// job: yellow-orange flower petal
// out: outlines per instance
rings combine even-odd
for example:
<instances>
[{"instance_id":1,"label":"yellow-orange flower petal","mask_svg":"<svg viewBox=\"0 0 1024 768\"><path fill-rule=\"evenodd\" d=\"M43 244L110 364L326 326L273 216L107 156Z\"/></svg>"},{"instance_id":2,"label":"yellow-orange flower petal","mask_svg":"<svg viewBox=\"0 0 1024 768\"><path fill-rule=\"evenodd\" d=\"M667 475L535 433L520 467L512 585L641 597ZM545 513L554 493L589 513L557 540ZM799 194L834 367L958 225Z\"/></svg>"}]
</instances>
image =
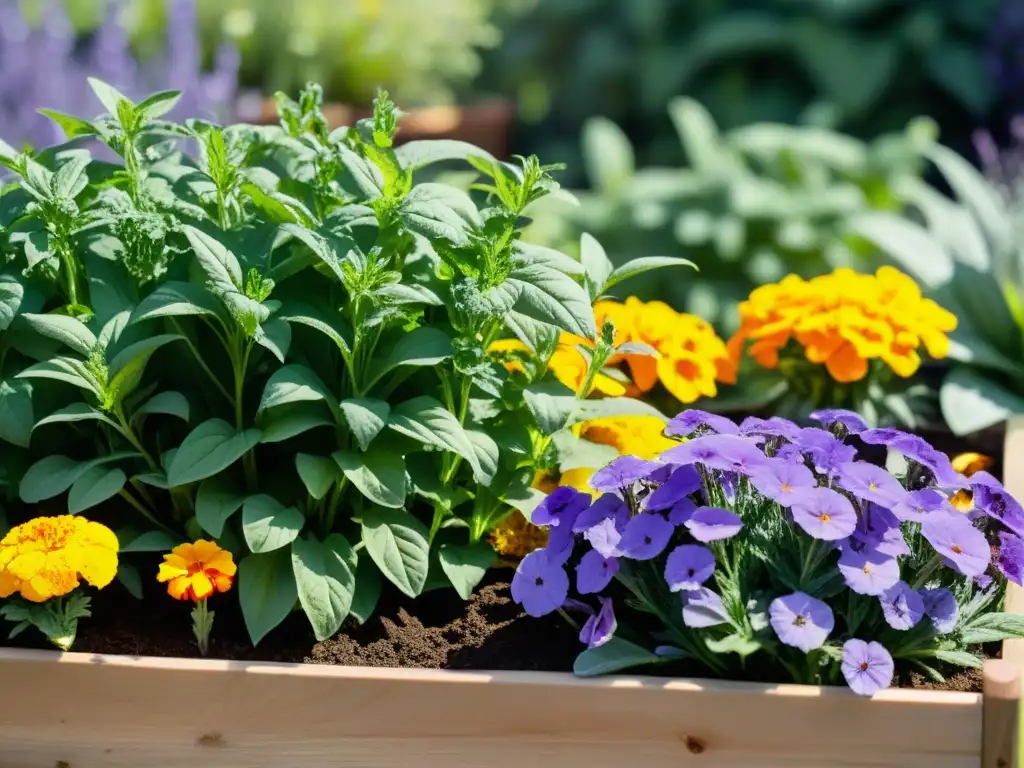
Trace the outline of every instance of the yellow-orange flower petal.
<instances>
[{"instance_id":1,"label":"yellow-orange flower petal","mask_svg":"<svg viewBox=\"0 0 1024 768\"><path fill-rule=\"evenodd\" d=\"M179 545L164 555L164 561L160 564L156 578L160 582L168 582L168 595L181 600L190 599L197 602L207 599L216 591L225 592L231 588L237 569L232 554L212 541L200 540Z\"/></svg>"}]
</instances>

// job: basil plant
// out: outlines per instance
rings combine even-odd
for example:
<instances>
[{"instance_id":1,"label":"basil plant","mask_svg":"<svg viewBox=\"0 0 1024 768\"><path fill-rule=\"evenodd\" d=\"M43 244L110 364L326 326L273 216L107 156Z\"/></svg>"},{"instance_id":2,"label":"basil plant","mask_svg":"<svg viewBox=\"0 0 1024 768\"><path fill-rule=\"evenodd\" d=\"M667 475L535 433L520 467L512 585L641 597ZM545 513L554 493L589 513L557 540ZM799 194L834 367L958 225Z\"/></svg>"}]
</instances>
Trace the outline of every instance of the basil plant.
<instances>
[{"instance_id":1,"label":"basil plant","mask_svg":"<svg viewBox=\"0 0 1024 768\"><path fill-rule=\"evenodd\" d=\"M385 93L377 99L372 119L330 131L322 114L320 90L310 85L297 102L279 94L280 126L217 125L195 119L179 125L162 119L181 94L163 91L135 104L102 81L89 82L108 113L88 120L48 111L69 142L30 156L0 143L7 182L0 190L0 473L3 511L12 524L45 508L59 514L84 512L117 528L121 545L120 581L141 596L138 552L162 552L185 540L214 539L240 560L237 595L254 644L301 605L318 639L334 635L348 615L365 622L388 582L410 597L449 584L466 598L495 559L485 535L514 508L529 512L544 496L532 487L535 471L555 468L586 447L570 430L578 420L653 411L629 398L589 399L553 379L546 364L560 338L572 333L591 367L588 382L615 353L612 328L595 329L592 301L630 274L683 261L651 258L613 270L605 257L580 262L556 251L519 242L533 203L558 188L549 171L533 157L506 164L461 141L415 141L395 147L398 113ZM432 163L468 161L480 179L470 192L420 179ZM490 350L502 338L518 338L529 351L510 362Z\"/></svg>"}]
</instances>

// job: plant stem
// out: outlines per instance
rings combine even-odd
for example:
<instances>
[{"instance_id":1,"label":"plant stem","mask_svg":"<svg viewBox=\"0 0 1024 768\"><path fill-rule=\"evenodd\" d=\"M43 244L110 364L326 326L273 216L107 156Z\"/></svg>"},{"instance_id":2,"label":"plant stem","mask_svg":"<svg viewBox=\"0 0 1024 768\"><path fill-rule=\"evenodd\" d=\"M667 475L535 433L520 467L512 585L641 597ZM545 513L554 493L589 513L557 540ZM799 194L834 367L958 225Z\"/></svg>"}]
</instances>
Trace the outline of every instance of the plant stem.
<instances>
[{"instance_id":1,"label":"plant stem","mask_svg":"<svg viewBox=\"0 0 1024 768\"><path fill-rule=\"evenodd\" d=\"M203 599L198 602L192 612L193 628L193 633L197 640L200 653L203 657L208 654L209 646L209 640L214 621L215 613L208 610L207 600Z\"/></svg>"},{"instance_id":2,"label":"plant stem","mask_svg":"<svg viewBox=\"0 0 1024 768\"><path fill-rule=\"evenodd\" d=\"M123 488L117 493L149 521L160 528L176 536L177 532L157 519L157 517L151 512L129 492Z\"/></svg>"},{"instance_id":3,"label":"plant stem","mask_svg":"<svg viewBox=\"0 0 1024 768\"><path fill-rule=\"evenodd\" d=\"M234 363L234 391L235 425L238 432L242 431L244 427L244 385L246 372L252 347L251 341L247 339L244 343L244 349L241 354L240 364ZM247 487L251 492L256 486L256 471L255 456L252 450L248 450L243 459L243 464ZM239 356L235 354L232 359L238 360Z\"/></svg>"},{"instance_id":4,"label":"plant stem","mask_svg":"<svg viewBox=\"0 0 1024 768\"><path fill-rule=\"evenodd\" d=\"M219 379L206 364L191 340L184 332L177 320L172 318L171 322L173 326L178 332L185 339L186 343L200 367L219 391L229 403L233 403L232 396L222 384Z\"/></svg>"}]
</instances>

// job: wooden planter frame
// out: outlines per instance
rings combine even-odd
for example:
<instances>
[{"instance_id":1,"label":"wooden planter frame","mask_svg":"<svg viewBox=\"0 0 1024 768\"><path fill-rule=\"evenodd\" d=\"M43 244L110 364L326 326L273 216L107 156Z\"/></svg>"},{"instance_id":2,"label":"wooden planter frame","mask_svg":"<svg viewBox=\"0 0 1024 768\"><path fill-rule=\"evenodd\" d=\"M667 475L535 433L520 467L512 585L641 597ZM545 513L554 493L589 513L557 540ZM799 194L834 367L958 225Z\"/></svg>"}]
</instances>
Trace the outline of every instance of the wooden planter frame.
<instances>
[{"instance_id":1,"label":"wooden planter frame","mask_svg":"<svg viewBox=\"0 0 1024 768\"><path fill-rule=\"evenodd\" d=\"M436 671L112 656L0 649L0 767L11 768L518 768L523 766L688 768L1011 768L1020 765L1016 754L1023 653L1019 641L1005 644L1003 659L986 664L984 694L889 689L868 700L838 688L620 676L584 680L562 673ZM1024 457L1024 417L1010 423L1006 443L1006 485L1024 499L1024 476L1008 458ZM1010 590L1009 609L1024 610L1021 590Z\"/></svg>"}]
</instances>

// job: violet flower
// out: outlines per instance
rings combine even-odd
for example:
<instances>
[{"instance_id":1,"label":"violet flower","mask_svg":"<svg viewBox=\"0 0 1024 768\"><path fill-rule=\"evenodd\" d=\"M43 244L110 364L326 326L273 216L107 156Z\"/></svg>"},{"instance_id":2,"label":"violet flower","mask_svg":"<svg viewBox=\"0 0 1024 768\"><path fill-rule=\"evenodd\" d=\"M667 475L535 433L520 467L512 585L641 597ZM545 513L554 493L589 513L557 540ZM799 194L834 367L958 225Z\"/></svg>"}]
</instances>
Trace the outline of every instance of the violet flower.
<instances>
[{"instance_id":1,"label":"violet flower","mask_svg":"<svg viewBox=\"0 0 1024 768\"><path fill-rule=\"evenodd\" d=\"M631 488L636 482L647 477L651 472L659 466L656 462L647 461L634 456L624 455L617 458L591 476L588 484L597 491L610 492Z\"/></svg>"},{"instance_id":2,"label":"violet flower","mask_svg":"<svg viewBox=\"0 0 1024 768\"><path fill-rule=\"evenodd\" d=\"M781 642L787 645L795 647L807 653L823 644L834 627L834 618L831 608L825 603L801 591L774 599L769 608L770 624Z\"/></svg>"},{"instance_id":3,"label":"violet flower","mask_svg":"<svg viewBox=\"0 0 1024 768\"><path fill-rule=\"evenodd\" d=\"M846 432L852 434L856 434L867 429L867 423L855 412L843 409L822 409L813 412L809 415L808 419L830 426L838 424L845 428Z\"/></svg>"},{"instance_id":4,"label":"violet flower","mask_svg":"<svg viewBox=\"0 0 1024 768\"><path fill-rule=\"evenodd\" d=\"M934 448L919 436L893 428L877 428L865 430L858 435L863 442L873 445L883 445L902 454L908 459L916 462L930 471L940 486L945 487L958 484L964 477L953 469L950 459L944 454Z\"/></svg>"},{"instance_id":5,"label":"violet flower","mask_svg":"<svg viewBox=\"0 0 1024 768\"><path fill-rule=\"evenodd\" d=\"M763 453L754 445L745 439L737 436L716 434L700 436L678 446L669 449L662 454L662 460L672 463L686 465L699 463L709 468L725 471L733 471L748 475L755 467L762 466L767 460Z\"/></svg>"},{"instance_id":6,"label":"violet flower","mask_svg":"<svg viewBox=\"0 0 1024 768\"><path fill-rule=\"evenodd\" d=\"M657 513L642 513L630 519L623 532L618 547L626 557L636 560L649 560L659 555L669 543L675 528L666 518Z\"/></svg>"},{"instance_id":7,"label":"violet flower","mask_svg":"<svg viewBox=\"0 0 1024 768\"><path fill-rule=\"evenodd\" d=\"M671 592L699 590L715 571L715 558L713 552L708 548L700 545L690 544L684 544L673 550L667 557L664 576Z\"/></svg>"},{"instance_id":8,"label":"violet flower","mask_svg":"<svg viewBox=\"0 0 1024 768\"><path fill-rule=\"evenodd\" d=\"M939 511L933 514L922 523L921 532L938 554L943 556L950 566L964 575L974 577L982 575L988 567L991 557L989 545L983 533L979 530L964 516L954 512L947 513Z\"/></svg>"},{"instance_id":9,"label":"violet flower","mask_svg":"<svg viewBox=\"0 0 1024 768\"><path fill-rule=\"evenodd\" d=\"M888 556L895 557L909 555L911 551L903 536L899 519L888 509L869 502L865 505L854 532L851 536L851 547L858 550L868 547Z\"/></svg>"},{"instance_id":10,"label":"violet flower","mask_svg":"<svg viewBox=\"0 0 1024 768\"><path fill-rule=\"evenodd\" d=\"M858 551L848 547L843 550L838 563L838 567L850 589L859 594L877 596L894 586L900 579L900 571L898 563L895 558L869 548Z\"/></svg>"},{"instance_id":11,"label":"violet flower","mask_svg":"<svg viewBox=\"0 0 1024 768\"><path fill-rule=\"evenodd\" d=\"M920 590L920 595L923 601L925 614L932 622L937 634L947 634L955 630L958 620L958 607L955 597L950 590L942 588Z\"/></svg>"},{"instance_id":12,"label":"violet flower","mask_svg":"<svg viewBox=\"0 0 1024 768\"><path fill-rule=\"evenodd\" d=\"M731 538L742 530L743 524L739 516L727 510L716 507L703 506L696 509L685 523L691 535L697 540L704 543Z\"/></svg>"},{"instance_id":13,"label":"violet flower","mask_svg":"<svg viewBox=\"0 0 1024 768\"><path fill-rule=\"evenodd\" d=\"M796 424L780 417L772 417L765 419L751 416L746 418L739 426L739 435L743 436L756 435L761 435L773 437L781 437L792 440L801 430Z\"/></svg>"},{"instance_id":14,"label":"violet flower","mask_svg":"<svg viewBox=\"0 0 1024 768\"><path fill-rule=\"evenodd\" d=\"M542 549L528 554L519 564L511 584L511 593L514 601L523 606L524 611L530 616L539 617L552 613L562 606L568 594L569 586L568 576L562 567L550 561L546 551Z\"/></svg>"},{"instance_id":15,"label":"violet flower","mask_svg":"<svg viewBox=\"0 0 1024 768\"><path fill-rule=\"evenodd\" d=\"M647 497L644 503L644 508L650 511L658 511L670 508L690 494L699 490L702 485L701 476L695 467L689 465L676 468L664 483Z\"/></svg>"},{"instance_id":16,"label":"violet flower","mask_svg":"<svg viewBox=\"0 0 1024 768\"><path fill-rule=\"evenodd\" d=\"M696 409L688 409L675 416L666 427L665 432L666 436L690 436L702 426L706 426L719 434L738 434L738 427L726 417Z\"/></svg>"},{"instance_id":17,"label":"violet flower","mask_svg":"<svg viewBox=\"0 0 1024 768\"><path fill-rule=\"evenodd\" d=\"M584 624L579 635L579 639L590 648L596 648L606 643L613 637L618 625L614 612L612 599L608 597L599 598L600 608L597 613L591 615Z\"/></svg>"},{"instance_id":18,"label":"violet flower","mask_svg":"<svg viewBox=\"0 0 1024 768\"><path fill-rule=\"evenodd\" d=\"M581 594L587 594L600 592L605 589L619 569L619 561L613 557L604 557L599 551L591 549L582 557L577 567L577 591Z\"/></svg>"},{"instance_id":19,"label":"violet flower","mask_svg":"<svg viewBox=\"0 0 1024 768\"><path fill-rule=\"evenodd\" d=\"M986 515L997 520L1009 530L1018 536L1024 536L1024 508L1000 485L984 481L978 482L973 475L971 481L974 505Z\"/></svg>"},{"instance_id":20,"label":"violet flower","mask_svg":"<svg viewBox=\"0 0 1024 768\"><path fill-rule=\"evenodd\" d=\"M531 516L531 522L538 526L564 527L570 530L580 513L590 505L591 497L569 486L560 486L547 496L534 510Z\"/></svg>"},{"instance_id":21,"label":"violet flower","mask_svg":"<svg viewBox=\"0 0 1024 768\"><path fill-rule=\"evenodd\" d=\"M688 498L684 498L678 502L669 510L668 521L675 526L684 525L690 518L697 509L697 504Z\"/></svg>"},{"instance_id":22,"label":"violet flower","mask_svg":"<svg viewBox=\"0 0 1024 768\"><path fill-rule=\"evenodd\" d=\"M823 475L830 476L834 474L841 465L854 459L857 453L855 448L846 444L826 430L809 427L802 429L793 441L794 445L798 446L810 458L816 472Z\"/></svg>"},{"instance_id":23,"label":"violet flower","mask_svg":"<svg viewBox=\"0 0 1024 768\"><path fill-rule=\"evenodd\" d=\"M922 597L904 582L900 581L880 595L879 599L886 622L895 629L905 631L914 627L923 618L925 607Z\"/></svg>"},{"instance_id":24,"label":"violet flower","mask_svg":"<svg viewBox=\"0 0 1024 768\"><path fill-rule=\"evenodd\" d=\"M853 533L857 525L857 514L848 499L841 494L828 488L814 488L802 489L794 500L791 509L794 521L809 535L814 538L826 541L834 541L848 537Z\"/></svg>"},{"instance_id":25,"label":"violet flower","mask_svg":"<svg viewBox=\"0 0 1024 768\"><path fill-rule=\"evenodd\" d=\"M793 463L784 459L771 458L762 466L752 471L749 478L751 483L761 494L788 508L799 490L817 487L817 481L812 472L805 465Z\"/></svg>"},{"instance_id":26,"label":"violet flower","mask_svg":"<svg viewBox=\"0 0 1024 768\"><path fill-rule=\"evenodd\" d=\"M858 695L870 696L891 686L894 672L894 663L890 654L881 643L852 639L844 643L841 666L843 675L852 691Z\"/></svg>"},{"instance_id":27,"label":"violet flower","mask_svg":"<svg viewBox=\"0 0 1024 768\"><path fill-rule=\"evenodd\" d=\"M692 629L697 629L720 625L731 621L720 596L706 587L701 587L697 589L684 592L682 597L683 601L682 617L685 625Z\"/></svg>"},{"instance_id":28,"label":"violet flower","mask_svg":"<svg viewBox=\"0 0 1024 768\"><path fill-rule=\"evenodd\" d=\"M628 507L622 499L612 494L604 494L595 501L586 509L579 513L572 525L572 530L577 533L583 532L610 518L621 531L630 518Z\"/></svg>"},{"instance_id":29,"label":"violet flower","mask_svg":"<svg viewBox=\"0 0 1024 768\"><path fill-rule=\"evenodd\" d=\"M905 499L906 493L899 481L882 468L864 461L853 461L839 465L837 474L839 486L860 498L888 508Z\"/></svg>"},{"instance_id":30,"label":"violet flower","mask_svg":"<svg viewBox=\"0 0 1024 768\"><path fill-rule=\"evenodd\" d=\"M1004 531L1000 535L1000 545L996 555L996 565L1000 572L1010 581L1019 585L1024 584L1024 542L1018 536Z\"/></svg>"},{"instance_id":31,"label":"violet flower","mask_svg":"<svg viewBox=\"0 0 1024 768\"><path fill-rule=\"evenodd\" d=\"M614 519L608 517L584 532L584 537L596 551L606 558L620 557L623 553L619 546L620 544L625 524L620 528Z\"/></svg>"},{"instance_id":32,"label":"violet flower","mask_svg":"<svg viewBox=\"0 0 1024 768\"><path fill-rule=\"evenodd\" d=\"M927 488L909 492L906 497L891 507L890 511L901 521L923 522L931 513L939 510L954 511L946 496L934 489Z\"/></svg>"},{"instance_id":33,"label":"violet flower","mask_svg":"<svg viewBox=\"0 0 1024 768\"><path fill-rule=\"evenodd\" d=\"M564 565L572 555L575 544L575 535L569 526L565 525L548 529L548 540L546 550L550 561L559 565Z\"/></svg>"}]
</instances>

